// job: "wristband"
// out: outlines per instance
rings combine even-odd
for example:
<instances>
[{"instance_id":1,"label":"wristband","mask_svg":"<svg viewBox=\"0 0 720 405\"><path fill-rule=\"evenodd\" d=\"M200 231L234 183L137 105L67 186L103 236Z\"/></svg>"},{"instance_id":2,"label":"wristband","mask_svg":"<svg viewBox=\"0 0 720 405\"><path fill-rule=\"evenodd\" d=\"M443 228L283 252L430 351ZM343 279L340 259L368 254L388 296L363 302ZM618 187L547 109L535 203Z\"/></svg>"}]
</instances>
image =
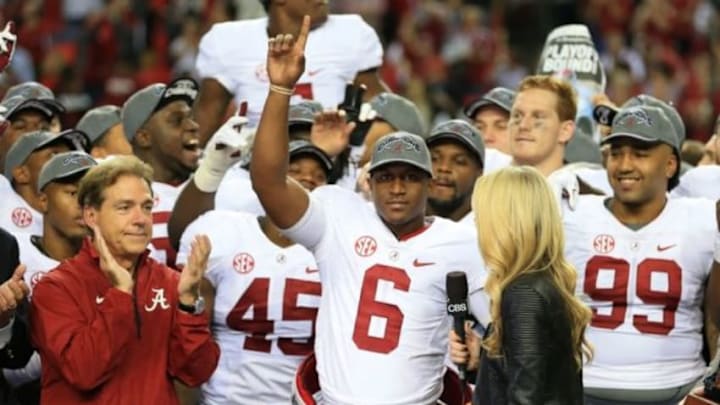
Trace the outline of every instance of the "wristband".
<instances>
[{"instance_id":1,"label":"wristband","mask_svg":"<svg viewBox=\"0 0 720 405\"><path fill-rule=\"evenodd\" d=\"M294 88L289 88L277 85L271 84L270 85L270 90L282 95L291 96L294 94Z\"/></svg>"}]
</instances>

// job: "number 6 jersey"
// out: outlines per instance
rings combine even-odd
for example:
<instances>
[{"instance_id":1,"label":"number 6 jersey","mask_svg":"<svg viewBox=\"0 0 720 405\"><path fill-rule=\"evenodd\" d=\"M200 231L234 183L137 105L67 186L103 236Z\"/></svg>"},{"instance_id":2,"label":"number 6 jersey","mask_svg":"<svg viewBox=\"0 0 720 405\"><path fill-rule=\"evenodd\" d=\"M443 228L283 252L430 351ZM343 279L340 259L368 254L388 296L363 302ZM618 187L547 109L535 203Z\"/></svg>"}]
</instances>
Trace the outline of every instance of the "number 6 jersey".
<instances>
[{"instance_id":1,"label":"number 6 jersey","mask_svg":"<svg viewBox=\"0 0 720 405\"><path fill-rule=\"evenodd\" d=\"M446 274L451 271L465 271L467 275L470 307L479 319L486 319L484 294L481 289L484 284L485 275L473 229L438 217L428 226L399 240L384 224L374 209L356 194L336 186L322 186L311 193L309 208L297 224L284 232L291 238L307 246L315 255L319 267L323 291L317 322L315 350L319 380L325 404L433 404L441 394L448 343L450 319L446 311Z\"/></svg>"},{"instance_id":2,"label":"number 6 jersey","mask_svg":"<svg viewBox=\"0 0 720 405\"><path fill-rule=\"evenodd\" d=\"M585 336L595 348L594 359L583 368L585 387L647 390L681 386L699 378L705 369L701 356L703 316L702 309L705 285L712 264L714 242L717 231L715 201L685 198L669 199L660 215L642 228L633 230L619 222L604 204L605 196L581 196L575 210L564 212L566 239L566 257L578 270L577 293L594 312Z\"/></svg>"}]
</instances>

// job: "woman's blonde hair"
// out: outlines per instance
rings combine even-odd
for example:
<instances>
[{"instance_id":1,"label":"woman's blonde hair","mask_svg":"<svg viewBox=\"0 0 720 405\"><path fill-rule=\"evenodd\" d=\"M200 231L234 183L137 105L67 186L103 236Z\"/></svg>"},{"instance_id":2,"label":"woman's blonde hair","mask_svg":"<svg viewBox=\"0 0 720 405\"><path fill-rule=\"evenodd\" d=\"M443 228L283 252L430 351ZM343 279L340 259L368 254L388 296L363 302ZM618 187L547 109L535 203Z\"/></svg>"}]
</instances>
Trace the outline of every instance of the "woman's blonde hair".
<instances>
[{"instance_id":1,"label":"woman's blonde hair","mask_svg":"<svg viewBox=\"0 0 720 405\"><path fill-rule=\"evenodd\" d=\"M592 349L583 336L591 317L591 310L575 297L576 269L564 258L564 232L557 200L549 184L539 171L527 166L505 168L479 178L476 182L472 198L472 203L478 233L479 247L489 273L485 288L491 300L491 314L493 329L483 343L490 356L502 356L502 345L503 327L501 313L501 299L504 288L523 274L546 272L556 286L566 306L571 328L571 336L578 368L582 365L583 352L589 360L592 356Z\"/></svg>"}]
</instances>

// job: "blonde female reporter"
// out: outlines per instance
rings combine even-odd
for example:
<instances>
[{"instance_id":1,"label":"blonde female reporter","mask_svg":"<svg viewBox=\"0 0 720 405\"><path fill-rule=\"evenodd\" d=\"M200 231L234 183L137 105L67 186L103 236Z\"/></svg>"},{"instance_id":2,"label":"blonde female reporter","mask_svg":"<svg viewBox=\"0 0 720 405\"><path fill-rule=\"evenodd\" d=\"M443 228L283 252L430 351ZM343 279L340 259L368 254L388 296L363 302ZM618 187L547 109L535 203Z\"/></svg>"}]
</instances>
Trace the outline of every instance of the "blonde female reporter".
<instances>
[{"instance_id":1,"label":"blonde female reporter","mask_svg":"<svg viewBox=\"0 0 720 405\"><path fill-rule=\"evenodd\" d=\"M550 184L535 168L522 166L505 168L478 179L472 196L480 250L489 272L485 289L491 299L491 324L482 340L469 333L468 347L461 345L454 335L451 339L451 355L453 359L474 362L477 352L472 346L482 345L474 404L544 404L548 403L583 404L582 368L583 357L590 358L593 352L583 336L591 315L591 311L574 296L576 271L564 258L564 234L558 205Z\"/></svg>"}]
</instances>

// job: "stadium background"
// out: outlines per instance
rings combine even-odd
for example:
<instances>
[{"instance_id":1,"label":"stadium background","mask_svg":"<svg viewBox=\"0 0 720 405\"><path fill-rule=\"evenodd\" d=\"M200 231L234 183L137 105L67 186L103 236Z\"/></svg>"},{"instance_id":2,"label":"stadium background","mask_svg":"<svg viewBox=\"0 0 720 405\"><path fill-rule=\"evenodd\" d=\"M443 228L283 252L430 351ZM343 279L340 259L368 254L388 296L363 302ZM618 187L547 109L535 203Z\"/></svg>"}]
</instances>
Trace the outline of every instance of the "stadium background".
<instances>
[{"instance_id":1,"label":"stadium background","mask_svg":"<svg viewBox=\"0 0 720 405\"><path fill-rule=\"evenodd\" d=\"M385 47L385 61L381 75L391 89L413 100L431 122L457 115L465 101L497 85L513 87L527 74L533 71L546 34L557 25L578 22L588 25L605 66L607 77L607 93L614 102L621 103L634 94L647 93L672 102L678 107L686 123L688 138L704 141L710 136L715 118L720 111L720 0L480 0L472 1L450 0L330 0L331 11L359 13L376 29ZM36 80L50 87L69 111L63 118L64 127L72 126L88 108L101 104L121 104L136 90L153 82L167 82L179 75L194 75L194 61L200 37L213 23L262 15L263 11L257 0L0 0L1 17L18 23L19 45L12 66L0 79L0 95L9 86L23 81Z\"/></svg>"}]
</instances>

